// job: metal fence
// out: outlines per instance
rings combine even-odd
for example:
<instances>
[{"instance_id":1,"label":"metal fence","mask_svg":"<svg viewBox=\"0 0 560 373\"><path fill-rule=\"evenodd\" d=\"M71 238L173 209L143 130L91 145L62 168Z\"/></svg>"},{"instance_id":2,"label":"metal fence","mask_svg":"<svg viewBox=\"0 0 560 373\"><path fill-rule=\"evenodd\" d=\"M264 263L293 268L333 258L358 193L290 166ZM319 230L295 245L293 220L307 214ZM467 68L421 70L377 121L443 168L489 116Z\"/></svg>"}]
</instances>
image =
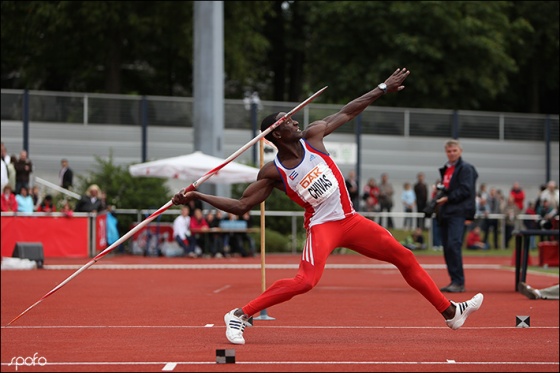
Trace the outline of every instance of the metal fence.
<instances>
[{"instance_id":1,"label":"metal fence","mask_svg":"<svg viewBox=\"0 0 560 373\"><path fill-rule=\"evenodd\" d=\"M64 123L78 125L117 125L183 127L193 127L193 98L180 97L144 96L17 90L1 89L1 120ZM555 142L559 142L559 116L547 114L531 114L408 108L394 108L371 106L352 122L338 130L340 132L411 137L463 138ZM297 103L286 102L264 101L255 98L252 103L243 100L225 99L224 104L225 122L223 126L227 129L254 129L255 124L251 117L251 108L258 107L257 123L261 120L261 114L279 111L289 112ZM304 125L340 110L340 105L310 103L302 112L303 119L298 118Z\"/></svg>"},{"instance_id":2,"label":"metal fence","mask_svg":"<svg viewBox=\"0 0 560 373\"><path fill-rule=\"evenodd\" d=\"M304 245L305 234L302 220L304 215L304 211L266 211L264 214L265 218L276 217L290 218L291 224L291 232L287 236L290 242L291 253L296 254L301 251ZM423 213L414 212L410 213L402 212L358 212L362 215L377 222L381 218L391 217L395 220L399 218L409 217L415 219L421 217L425 217ZM113 212L117 217L130 216L135 217L135 224L139 224L155 211L154 209L114 209ZM89 252L91 257L96 256L95 248L96 236L95 221L96 213L74 213L74 216L89 217L90 223L89 222L91 236L89 239ZM498 223L499 244L501 248L506 248L505 235L506 215L502 214L489 214L488 219L497 219ZM537 215L520 214L516 216L514 221L515 231L522 229L525 221L539 221L541 216ZM63 217L65 216L62 212L46 213L42 212L26 213L2 212L1 216L38 216ZM427 224L427 240L428 248L433 248L433 243L432 218L426 218ZM176 209L170 209L163 212L162 215L167 215L174 219L181 212ZM250 211L251 216L260 218L262 212L255 210ZM124 243L124 245L129 245L132 238ZM152 222L148 224L157 226L158 222ZM476 217L475 223L480 221L481 217ZM121 237L129 231L120 232ZM204 211L205 216L208 211Z\"/></svg>"},{"instance_id":3,"label":"metal fence","mask_svg":"<svg viewBox=\"0 0 560 373\"><path fill-rule=\"evenodd\" d=\"M302 251L303 245L301 240L305 239L305 234L302 222L304 215L304 211L266 211L264 214L265 218L275 217L276 218L280 217L289 218L291 222L291 232L288 236L290 240L291 252L295 254ZM396 222L396 219L409 217L416 221L416 218L421 218L425 216L424 213L412 212L358 212L362 215L377 222L381 218L385 219L391 216ZM155 210L143 209L115 209L113 212L117 215L134 215L136 218L136 223L142 222L145 216L152 214ZM507 215L501 214L488 214L487 219L495 219L498 221L499 236L499 243L501 248L506 248L505 235L504 236ZM514 225L517 230L522 229L525 221L533 221L537 222L541 217L537 215L520 214L515 216ZM426 218L428 230L427 231L427 239L428 247L433 247L433 243L432 218ZM165 210L162 215L169 215L174 217L180 214L180 211L176 209ZM250 216L261 218L261 211L251 210ZM480 222L483 217L476 217L475 222ZM205 216L208 211L204 211ZM158 223L149 223L153 225Z\"/></svg>"}]
</instances>

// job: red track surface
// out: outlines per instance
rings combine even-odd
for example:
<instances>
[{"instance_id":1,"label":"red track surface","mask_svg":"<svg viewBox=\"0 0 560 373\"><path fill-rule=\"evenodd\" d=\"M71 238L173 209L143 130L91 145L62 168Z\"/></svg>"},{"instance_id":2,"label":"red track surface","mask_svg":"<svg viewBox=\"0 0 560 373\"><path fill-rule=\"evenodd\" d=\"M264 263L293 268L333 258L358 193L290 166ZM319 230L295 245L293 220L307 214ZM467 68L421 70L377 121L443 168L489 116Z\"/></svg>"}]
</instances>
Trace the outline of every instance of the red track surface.
<instances>
[{"instance_id":1,"label":"red track surface","mask_svg":"<svg viewBox=\"0 0 560 373\"><path fill-rule=\"evenodd\" d=\"M465 257L467 293L450 295L452 300L463 301L480 291L486 296L483 305L457 332L450 330L432 306L406 283L394 267L354 255L332 255L320 284L310 292L267 310L275 320L255 320L255 326L245 330L247 344L242 346L228 344L224 334L223 315L233 308L241 306L260 293L262 286L261 258L197 259L146 258L125 256L105 257L75 278L8 327L9 322L84 265L88 260L47 259L43 270L5 270L1 272L2 304L1 355L2 371L15 371L15 365L9 365L14 358L26 359L27 366L19 366L17 371L256 371L408 371L458 371L559 372L559 301L528 300L514 290L514 277L510 258ZM299 258L291 255L267 255L266 283L295 274ZM441 256L418 256L439 286L447 285L449 279ZM528 282L536 287L545 287L559 281L556 276L529 273ZM235 350L236 364L216 364L217 349ZM530 316L530 328L516 328L516 316ZM58 267L54 264L74 265L70 267ZM157 267L142 267L147 264L161 265ZM224 265L215 269L210 265Z\"/></svg>"}]
</instances>

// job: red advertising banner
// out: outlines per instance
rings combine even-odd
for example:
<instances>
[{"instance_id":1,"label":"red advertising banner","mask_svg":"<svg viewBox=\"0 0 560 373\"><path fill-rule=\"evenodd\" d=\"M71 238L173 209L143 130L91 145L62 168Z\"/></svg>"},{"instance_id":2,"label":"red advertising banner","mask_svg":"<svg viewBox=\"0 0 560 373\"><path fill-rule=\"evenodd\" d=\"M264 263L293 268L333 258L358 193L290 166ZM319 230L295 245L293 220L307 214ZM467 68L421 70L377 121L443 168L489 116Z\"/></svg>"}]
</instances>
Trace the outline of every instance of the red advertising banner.
<instances>
[{"instance_id":1,"label":"red advertising banner","mask_svg":"<svg viewBox=\"0 0 560 373\"><path fill-rule=\"evenodd\" d=\"M17 242L41 242L43 245L44 258L55 257L66 257L81 258L89 257L88 249L89 245L89 217L65 217L35 216L2 216L0 220L1 222L1 256L10 257Z\"/></svg>"}]
</instances>

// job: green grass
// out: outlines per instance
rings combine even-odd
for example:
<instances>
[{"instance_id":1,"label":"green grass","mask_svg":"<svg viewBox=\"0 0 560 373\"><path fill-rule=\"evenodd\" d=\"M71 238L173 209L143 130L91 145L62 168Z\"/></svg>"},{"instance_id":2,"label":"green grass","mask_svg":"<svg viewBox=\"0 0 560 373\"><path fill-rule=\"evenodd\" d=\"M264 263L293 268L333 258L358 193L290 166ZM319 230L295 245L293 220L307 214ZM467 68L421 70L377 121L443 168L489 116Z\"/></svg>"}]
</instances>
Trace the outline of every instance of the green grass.
<instances>
[{"instance_id":1,"label":"green grass","mask_svg":"<svg viewBox=\"0 0 560 373\"><path fill-rule=\"evenodd\" d=\"M463 253L464 255L473 256L489 256L487 255L496 256L506 256L511 255L515 247L515 242L514 238L512 238L507 249L492 249L483 251L481 250L464 250ZM411 232L399 229L390 229L390 231L393 235L399 242L404 240ZM488 242L493 242L493 233L489 234ZM428 232L425 232L424 235L425 242L428 242ZM429 249L424 251L434 251Z\"/></svg>"}]
</instances>

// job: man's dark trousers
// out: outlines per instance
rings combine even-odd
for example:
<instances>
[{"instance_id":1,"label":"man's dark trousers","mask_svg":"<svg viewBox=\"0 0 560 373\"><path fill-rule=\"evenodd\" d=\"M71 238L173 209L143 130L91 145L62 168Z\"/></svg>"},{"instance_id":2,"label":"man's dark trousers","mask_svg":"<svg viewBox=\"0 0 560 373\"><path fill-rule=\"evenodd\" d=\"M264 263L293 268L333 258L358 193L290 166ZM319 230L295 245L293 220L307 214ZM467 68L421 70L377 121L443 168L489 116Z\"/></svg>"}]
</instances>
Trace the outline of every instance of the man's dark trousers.
<instances>
[{"instance_id":1,"label":"man's dark trousers","mask_svg":"<svg viewBox=\"0 0 560 373\"><path fill-rule=\"evenodd\" d=\"M453 284L464 286L465 281L462 256L462 248L465 226L465 217L450 217L440 220L440 228L444 254L444 257L446 262L449 275Z\"/></svg>"}]
</instances>

